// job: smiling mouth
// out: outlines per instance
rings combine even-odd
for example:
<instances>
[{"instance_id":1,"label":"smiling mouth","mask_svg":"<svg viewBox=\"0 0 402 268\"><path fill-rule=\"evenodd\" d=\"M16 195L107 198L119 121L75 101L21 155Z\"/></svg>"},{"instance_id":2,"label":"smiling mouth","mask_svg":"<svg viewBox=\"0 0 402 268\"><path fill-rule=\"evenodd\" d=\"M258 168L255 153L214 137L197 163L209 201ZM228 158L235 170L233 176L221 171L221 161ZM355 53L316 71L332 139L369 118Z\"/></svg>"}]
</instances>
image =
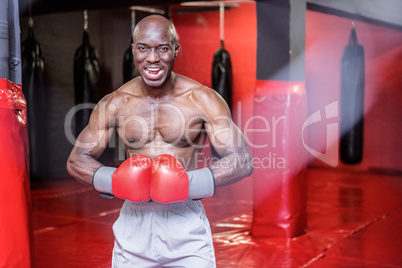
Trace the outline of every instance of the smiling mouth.
<instances>
[{"instance_id":1,"label":"smiling mouth","mask_svg":"<svg viewBox=\"0 0 402 268\"><path fill-rule=\"evenodd\" d=\"M157 76L161 71L161 69L159 68L145 68L145 70L149 75L153 76Z\"/></svg>"}]
</instances>

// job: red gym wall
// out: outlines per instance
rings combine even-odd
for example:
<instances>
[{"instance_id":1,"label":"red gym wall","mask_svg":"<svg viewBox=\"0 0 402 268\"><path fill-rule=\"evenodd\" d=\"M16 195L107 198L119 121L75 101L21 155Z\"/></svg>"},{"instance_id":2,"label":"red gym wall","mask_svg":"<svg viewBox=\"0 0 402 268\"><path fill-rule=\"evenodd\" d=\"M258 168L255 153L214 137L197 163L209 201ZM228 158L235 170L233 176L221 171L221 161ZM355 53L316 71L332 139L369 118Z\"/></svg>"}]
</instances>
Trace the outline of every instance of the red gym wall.
<instances>
[{"instance_id":1,"label":"red gym wall","mask_svg":"<svg viewBox=\"0 0 402 268\"><path fill-rule=\"evenodd\" d=\"M402 131L402 125L399 121L402 116L402 92L400 88L402 81L402 32L395 30L355 20L358 41L364 47L366 76L365 81L365 108L363 161L357 165L344 165L340 161L337 168L366 170L371 169L402 170L402 139L398 136ZM341 57L349 38L352 20L313 11L306 11L306 87L308 98L308 116L320 109L323 113L326 105L339 100ZM243 132L245 124L252 114L252 108L256 77L256 12L254 3L246 3L225 12L225 46L231 55L233 70L233 118ZM219 12L202 12L183 14L176 12L183 7L173 6L172 11L172 19L176 26L181 42L180 56L176 60L175 71L190 77L207 86L211 86L211 71L214 52L219 48ZM308 127L308 136L305 141L308 146L321 153L326 153L326 127L328 123L339 123L339 117L318 122ZM331 167L326 164L309 155L310 166ZM338 150L338 143L330 145L329 150Z\"/></svg>"},{"instance_id":2,"label":"red gym wall","mask_svg":"<svg viewBox=\"0 0 402 268\"><path fill-rule=\"evenodd\" d=\"M349 166L339 163L338 168L345 169L353 168L361 170L374 169L397 170L402 171L402 140L400 136L402 125L400 121L402 117L402 32L379 26L359 21L355 21L358 42L364 47L365 57L365 108L363 161L357 165ZM344 47L347 43L349 38L352 20L307 10L306 23L306 87L308 99L309 115L319 109L323 110L326 105L339 99L341 60ZM309 129L308 145L318 151L325 153L326 134L325 129L327 123L339 122L339 118L333 118L337 120L322 121ZM321 162L310 157L310 166L328 166ZM338 144L332 145L337 148Z\"/></svg>"}]
</instances>

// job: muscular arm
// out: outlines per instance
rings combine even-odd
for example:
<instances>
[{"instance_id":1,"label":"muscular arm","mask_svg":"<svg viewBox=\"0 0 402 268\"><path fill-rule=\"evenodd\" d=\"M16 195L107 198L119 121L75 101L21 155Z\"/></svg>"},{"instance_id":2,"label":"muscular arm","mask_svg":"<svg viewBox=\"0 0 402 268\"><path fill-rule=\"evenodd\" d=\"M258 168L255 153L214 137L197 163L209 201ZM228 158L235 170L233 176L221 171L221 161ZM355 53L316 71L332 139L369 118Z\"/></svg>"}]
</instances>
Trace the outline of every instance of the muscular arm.
<instances>
[{"instance_id":1,"label":"muscular arm","mask_svg":"<svg viewBox=\"0 0 402 268\"><path fill-rule=\"evenodd\" d=\"M252 158L245 139L241 132L232 120L229 108L225 102L215 91L208 89L204 89L200 94L196 94L197 103L203 111L206 119L205 126L208 136L212 145L221 158L210 166L215 178L215 183L216 187L226 186L234 183L252 174L253 168Z\"/></svg>"},{"instance_id":2,"label":"muscular arm","mask_svg":"<svg viewBox=\"0 0 402 268\"><path fill-rule=\"evenodd\" d=\"M70 175L80 182L88 185L92 185L92 178L93 174L102 164L97 160L105 150L108 144L113 131L112 123L109 119L113 118L108 112L107 106L109 103L109 95L102 100L98 104L92 112L89 123L79 135L68 159L66 167Z\"/></svg>"}]
</instances>

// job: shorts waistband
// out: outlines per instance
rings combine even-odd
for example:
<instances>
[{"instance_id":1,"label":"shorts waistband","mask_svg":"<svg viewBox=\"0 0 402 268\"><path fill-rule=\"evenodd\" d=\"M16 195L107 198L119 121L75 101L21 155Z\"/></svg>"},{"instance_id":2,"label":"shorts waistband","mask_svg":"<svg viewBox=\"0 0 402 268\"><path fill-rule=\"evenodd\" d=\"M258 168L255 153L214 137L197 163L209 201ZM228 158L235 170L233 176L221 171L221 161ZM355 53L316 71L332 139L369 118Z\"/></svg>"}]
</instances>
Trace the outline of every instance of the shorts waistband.
<instances>
[{"instance_id":1,"label":"shorts waistband","mask_svg":"<svg viewBox=\"0 0 402 268\"><path fill-rule=\"evenodd\" d=\"M125 205L130 207L136 210L144 210L161 211L165 211L174 209L179 208L191 206L201 201L195 201L190 199L186 199L186 200L179 202L177 202L165 204L153 201L147 202L134 202L127 200L125 201Z\"/></svg>"}]
</instances>

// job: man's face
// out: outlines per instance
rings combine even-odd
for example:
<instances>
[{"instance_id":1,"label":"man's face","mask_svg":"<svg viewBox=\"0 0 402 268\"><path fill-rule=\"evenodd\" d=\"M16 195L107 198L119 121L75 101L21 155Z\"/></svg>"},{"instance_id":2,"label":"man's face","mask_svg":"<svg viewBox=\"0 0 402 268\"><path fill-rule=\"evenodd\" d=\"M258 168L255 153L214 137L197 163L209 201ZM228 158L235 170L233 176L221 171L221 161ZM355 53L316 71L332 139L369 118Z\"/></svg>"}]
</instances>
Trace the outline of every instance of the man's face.
<instances>
[{"instance_id":1,"label":"man's face","mask_svg":"<svg viewBox=\"0 0 402 268\"><path fill-rule=\"evenodd\" d=\"M140 75L148 86L157 88L158 87L163 86L167 79L169 79L173 68L175 58L178 52L178 45L174 43L174 39L173 34L168 30L170 29L163 24L150 23L141 26L134 34L133 43L132 47L134 62L136 68Z\"/></svg>"}]
</instances>

